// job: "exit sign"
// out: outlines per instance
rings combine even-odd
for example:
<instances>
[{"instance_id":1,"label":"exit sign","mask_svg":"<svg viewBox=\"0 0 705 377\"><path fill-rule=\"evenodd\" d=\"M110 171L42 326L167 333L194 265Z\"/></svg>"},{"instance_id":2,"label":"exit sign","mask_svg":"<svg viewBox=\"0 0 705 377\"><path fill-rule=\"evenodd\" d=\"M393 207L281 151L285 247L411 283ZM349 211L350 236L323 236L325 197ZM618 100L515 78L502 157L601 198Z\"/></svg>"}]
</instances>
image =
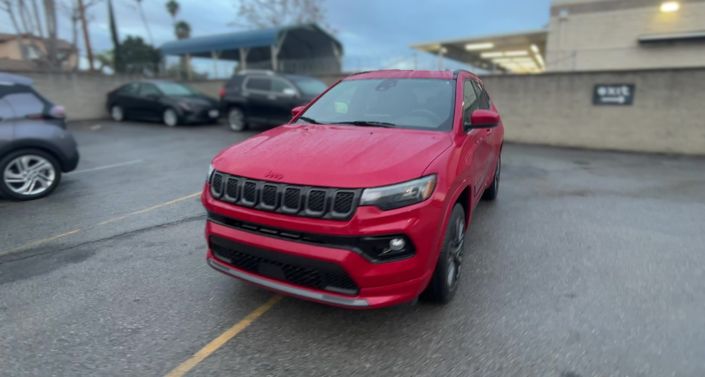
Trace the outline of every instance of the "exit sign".
<instances>
[{"instance_id":1,"label":"exit sign","mask_svg":"<svg viewBox=\"0 0 705 377\"><path fill-rule=\"evenodd\" d=\"M631 106L634 101L635 84L599 84L594 86L593 99L593 105L599 106L603 105L622 106Z\"/></svg>"}]
</instances>

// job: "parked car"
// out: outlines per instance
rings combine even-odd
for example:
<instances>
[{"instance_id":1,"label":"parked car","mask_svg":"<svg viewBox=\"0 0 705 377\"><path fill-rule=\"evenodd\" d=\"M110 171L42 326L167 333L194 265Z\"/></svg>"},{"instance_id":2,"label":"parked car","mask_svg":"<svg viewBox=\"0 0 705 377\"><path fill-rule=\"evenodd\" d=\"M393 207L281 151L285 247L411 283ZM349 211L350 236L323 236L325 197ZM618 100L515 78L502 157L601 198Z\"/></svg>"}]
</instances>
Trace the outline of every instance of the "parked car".
<instances>
[{"instance_id":1,"label":"parked car","mask_svg":"<svg viewBox=\"0 0 705 377\"><path fill-rule=\"evenodd\" d=\"M326 84L319 80L306 76L275 73L271 71L250 71L241 72L232 77L221 90L221 109L226 116L230 128L234 131L245 131L251 123L270 125L279 125L287 122L290 118L291 108L305 104L314 99L327 88Z\"/></svg>"},{"instance_id":2,"label":"parked car","mask_svg":"<svg viewBox=\"0 0 705 377\"><path fill-rule=\"evenodd\" d=\"M151 80L128 83L110 92L107 99L107 108L113 120L120 122L126 119L131 119L159 121L170 127L186 123L216 123L220 115L218 101L198 92L183 84L161 80Z\"/></svg>"},{"instance_id":3,"label":"parked car","mask_svg":"<svg viewBox=\"0 0 705 377\"><path fill-rule=\"evenodd\" d=\"M32 88L32 79L20 76L0 73L0 176L0 194L15 200L28 200L43 197L51 193L59 184L63 173L74 170L78 164L79 156L76 143L72 135L66 128L64 109L53 104Z\"/></svg>"},{"instance_id":4,"label":"parked car","mask_svg":"<svg viewBox=\"0 0 705 377\"><path fill-rule=\"evenodd\" d=\"M499 189L504 128L500 117L480 79L467 71L411 71L391 70L355 74L339 82L311 104L293 110L291 122L224 150L213 159L201 200L208 213L206 231L208 264L220 272L288 295L332 305L354 308L373 308L415 301L420 295L442 303L450 301L457 289L463 259L465 232L480 199L495 200Z\"/></svg>"}]
</instances>

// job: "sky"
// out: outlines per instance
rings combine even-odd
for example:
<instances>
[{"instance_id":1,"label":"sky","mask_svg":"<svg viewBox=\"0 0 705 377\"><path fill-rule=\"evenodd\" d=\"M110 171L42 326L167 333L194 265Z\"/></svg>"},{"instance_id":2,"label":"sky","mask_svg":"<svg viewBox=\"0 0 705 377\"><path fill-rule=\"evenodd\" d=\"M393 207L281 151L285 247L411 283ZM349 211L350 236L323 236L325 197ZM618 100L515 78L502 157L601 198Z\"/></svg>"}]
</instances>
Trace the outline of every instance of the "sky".
<instances>
[{"instance_id":1,"label":"sky","mask_svg":"<svg viewBox=\"0 0 705 377\"><path fill-rule=\"evenodd\" d=\"M349 70L376 68L396 68L407 67L415 60L419 68L434 68L437 59L427 54L414 52L409 46L416 43L511 32L542 28L548 23L550 0L323 0L327 21L344 47L344 67ZM178 18L191 23L193 37L239 30L229 24L237 20L237 0L180 0L181 10ZM164 6L165 0L141 0L152 33L156 46L173 39L172 21ZM141 35L148 41L147 33L137 11L136 0L113 0L115 8L120 36ZM107 9L104 2L90 9L90 29L93 48L98 52L112 48L107 20ZM60 11L59 17L60 37L71 41L71 30L67 15ZM3 13L0 17L0 32L13 32L10 21ZM56 0L69 2L73 0Z\"/></svg>"}]
</instances>

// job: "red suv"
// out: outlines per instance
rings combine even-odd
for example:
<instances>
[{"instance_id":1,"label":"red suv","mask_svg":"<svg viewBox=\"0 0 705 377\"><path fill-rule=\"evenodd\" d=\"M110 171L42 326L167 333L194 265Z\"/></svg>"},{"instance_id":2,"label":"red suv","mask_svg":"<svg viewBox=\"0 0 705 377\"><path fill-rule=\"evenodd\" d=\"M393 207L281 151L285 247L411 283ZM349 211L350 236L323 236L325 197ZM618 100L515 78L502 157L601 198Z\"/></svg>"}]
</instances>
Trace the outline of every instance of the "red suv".
<instances>
[{"instance_id":1,"label":"red suv","mask_svg":"<svg viewBox=\"0 0 705 377\"><path fill-rule=\"evenodd\" d=\"M213 160L201 199L208 213L206 228L208 264L220 272L287 295L327 304L353 308L374 308L414 301L419 295L441 303L450 302L456 290L464 251L464 234L479 199L495 200L498 192L504 129L496 109L479 78L466 71L415 71L389 70L355 74L336 83L308 105L293 109L291 122L255 136L218 154Z\"/></svg>"}]
</instances>

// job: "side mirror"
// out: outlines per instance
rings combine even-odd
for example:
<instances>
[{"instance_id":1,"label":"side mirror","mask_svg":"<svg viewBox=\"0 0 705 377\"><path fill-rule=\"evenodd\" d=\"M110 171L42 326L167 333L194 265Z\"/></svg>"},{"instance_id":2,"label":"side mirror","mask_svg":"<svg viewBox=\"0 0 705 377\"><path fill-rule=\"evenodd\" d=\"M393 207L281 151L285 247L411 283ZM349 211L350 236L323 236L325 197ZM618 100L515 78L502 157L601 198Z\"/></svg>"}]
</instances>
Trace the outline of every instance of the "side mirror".
<instances>
[{"instance_id":1,"label":"side mirror","mask_svg":"<svg viewBox=\"0 0 705 377\"><path fill-rule=\"evenodd\" d=\"M49 110L48 114L51 118L56 119L64 119L66 116L65 112L65 108L62 106L55 105Z\"/></svg>"},{"instance_id":2,"label":"side mirror","mask_svg":"<svg viewBox=\"0 0 705 377\"><path fill-rule=\"evenodd\" d=\"M483 110L475 110L471 115L470 124L466 124L465 127L466 130L473 129L479 129L494 128L499 124L500 118L499 114L493 111L489 110Z\"/></svg>"},{"instance_id":3,"label":"side mirror","mask_svg":"<svg viewBox=\"0 0 705 377\"><path fill-rule=\"evenodd\" d=\"M292 117L296 117L304 110L306 106L304 105L300 106L299 106L292 108L291 113Z\"/></svg>"}]
</instances>

